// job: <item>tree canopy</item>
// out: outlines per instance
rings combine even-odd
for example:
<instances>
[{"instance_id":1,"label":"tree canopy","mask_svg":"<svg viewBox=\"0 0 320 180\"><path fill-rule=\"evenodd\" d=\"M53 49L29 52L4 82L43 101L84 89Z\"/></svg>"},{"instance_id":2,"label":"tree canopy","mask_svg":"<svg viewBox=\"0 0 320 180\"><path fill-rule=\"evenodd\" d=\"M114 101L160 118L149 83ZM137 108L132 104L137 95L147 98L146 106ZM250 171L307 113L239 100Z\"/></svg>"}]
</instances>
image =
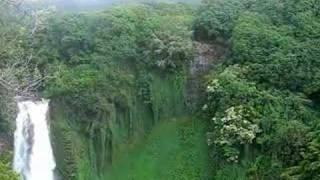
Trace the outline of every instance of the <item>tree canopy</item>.
<instances>
[{"instance_id":1,"label":"tree canopy","mask_svg":"<svg viewBox=\"0 0 320 180\"><path fill-rule=\"evenodd\" d=\"M320 35L319 1L307 0L242 1L232 0L225 1L213 0L204 1L193 23L197 38L214 42L225 41L231 52L222 66L208 77L207 94L207 99L203 108L205 116L211 125L208 134L208 143L211 147L214 159L212 163L223 160L228 164L238 163L237 167L246 169L246 177L254 179L319 179L319 174L308 168L313 165L316 170L320 160L314 156L318 151L316 133L319 129L319 75ZM230 166L219 163L217 173L223 172Z\"/></svg>"}]
</instances>

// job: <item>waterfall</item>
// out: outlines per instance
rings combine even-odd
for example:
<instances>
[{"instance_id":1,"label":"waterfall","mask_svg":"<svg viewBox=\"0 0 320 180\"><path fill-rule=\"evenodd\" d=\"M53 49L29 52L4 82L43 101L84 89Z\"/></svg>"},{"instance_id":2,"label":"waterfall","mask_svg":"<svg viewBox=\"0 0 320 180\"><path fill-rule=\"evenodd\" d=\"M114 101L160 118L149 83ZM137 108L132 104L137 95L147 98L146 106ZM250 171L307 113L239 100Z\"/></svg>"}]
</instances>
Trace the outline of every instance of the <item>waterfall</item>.
<instances>
[{"instance_id":1,"label":"waterfall","mask_svg":"<svg viewBox=\"0 0 320 180\"><path fill-rule=\"evenodd\" d=\"M35 101L27 100L29 101L24 101L18 102L18 106L19 110L18 115L16 119L16 126L14 148L14 168L16 172L20 174L23 180L53 180L54 176L55 162L52 150L49 133L49 129L47 121L47 116L49 105L49 100Z\"/></svg>"}]
</instances>

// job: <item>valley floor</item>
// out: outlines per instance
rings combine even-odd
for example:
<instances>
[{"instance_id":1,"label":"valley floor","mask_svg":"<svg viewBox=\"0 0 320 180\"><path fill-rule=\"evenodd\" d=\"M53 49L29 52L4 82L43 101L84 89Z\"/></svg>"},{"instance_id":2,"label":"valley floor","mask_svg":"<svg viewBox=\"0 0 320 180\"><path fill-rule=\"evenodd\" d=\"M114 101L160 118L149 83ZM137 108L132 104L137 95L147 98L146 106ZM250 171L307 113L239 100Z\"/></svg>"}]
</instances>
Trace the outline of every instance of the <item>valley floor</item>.
<instances>
[{"instance_id":1,"label":"valley floor","mask_svg":"<svg viewBox=\"0 0 320 180\"><path fill-rule=\"evenodd\" d=\"M207 160L207 147L204 136L204 126L199 123L201 122L194 120L174 120L162 122L155 127L144 143L142 143L129 150L116 160L107 175L106 179L111 180L173 180L187 180L208 179L207 170L208 165Z\"/></svg>"}]
</instances>

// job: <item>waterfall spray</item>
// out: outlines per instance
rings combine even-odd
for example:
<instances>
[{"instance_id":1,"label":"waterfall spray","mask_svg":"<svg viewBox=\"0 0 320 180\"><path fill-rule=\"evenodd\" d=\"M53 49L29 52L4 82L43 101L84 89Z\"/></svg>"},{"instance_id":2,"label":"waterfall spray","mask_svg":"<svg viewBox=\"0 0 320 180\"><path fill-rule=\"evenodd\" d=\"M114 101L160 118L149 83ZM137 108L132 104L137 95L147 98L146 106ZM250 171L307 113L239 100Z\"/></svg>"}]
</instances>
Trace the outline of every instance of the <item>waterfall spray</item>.
<instances>
[{"instance_id":1,"label":"waterfall spray","mask_svg":"<svg viewBox=\"0 0 320 180\"><path fill-rule=\"evenodd\" d=\"M47 119L49 104L49 100L35 101L27 100L29 101L24 101L18 102L19 113L16 119L15 144L14 142L14 167L15 171L19 173L23 180L54 180L54 170L56 166L52 150L49 133L49 129Z\"/></svg>"}]
</instances>

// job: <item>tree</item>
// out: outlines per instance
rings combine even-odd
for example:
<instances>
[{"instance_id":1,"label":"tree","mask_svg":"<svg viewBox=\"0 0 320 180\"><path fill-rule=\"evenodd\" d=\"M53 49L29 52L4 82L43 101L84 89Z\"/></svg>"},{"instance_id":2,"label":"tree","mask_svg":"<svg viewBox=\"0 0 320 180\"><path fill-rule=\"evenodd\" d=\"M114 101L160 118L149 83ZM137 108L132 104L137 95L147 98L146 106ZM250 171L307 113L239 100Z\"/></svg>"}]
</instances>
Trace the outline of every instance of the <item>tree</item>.
<instances>
[{"instance_id":1,"label":"tree","mask_svg":"<svg viewBox=\"0 0 320 180\"><path fill-rule=\"evenodd\" d=\"M12 157L12 153L8 152L1 152L0 155L0 179L3 180L18 180L20 179L18 175L12 169L12 162L11 164Z\"/></svg>"},{"instance_id":2,"label":"tree","mask_svg":"<svg viewBox=\"0 0 320 180\"><path fill-rule=\"evenodd\" d=\"M0 162L0 179L3 180L18 180L19 178L19 176L12 170L10 166L7 165Z\"/></svg>"},{"instance_id":3,"label":"tree","mask_svg":"<svg viewBox=\"0 0 320 180\"><path fill-rule=\"evenodd\" d=\"M232 1L213 1L205 1L196 18L194 30L198 32L197 36L203 36L212 40L221 37L229 43L230 53L224 63L214 72L208 76L207 89L207 98L204 103L204 116L208 119L210 140L213 147L212 156L220 156L221 152L227 152L230 156L239 155L238 161L249 162L250 166L239 163L241 167L248 169L248 175L254 179L280 179L281 177L289 179L318 179L318 162L317 158L318 148L318 137L310 134L317 134L317 127L319 116L319 62L320 53L319 34L320 30L318 13L319 3L313 0L277 0L241 1L242 4L235 7ZM249 139L242 137L253 137L250 146L251 159L240 155L244 152L241 142ZM227 167L221 159L227 160L228 156L217 159L217 169ZM221 146L215 145L214 142L222 142L227 145ZM240 122L249 121L245 127ZM242 136L241 132L245 132L247 136ZM259 131L249 131L253 129L259 129ZM274 173L272 177L268 175Z\"/></svg>"}]
</instances>

